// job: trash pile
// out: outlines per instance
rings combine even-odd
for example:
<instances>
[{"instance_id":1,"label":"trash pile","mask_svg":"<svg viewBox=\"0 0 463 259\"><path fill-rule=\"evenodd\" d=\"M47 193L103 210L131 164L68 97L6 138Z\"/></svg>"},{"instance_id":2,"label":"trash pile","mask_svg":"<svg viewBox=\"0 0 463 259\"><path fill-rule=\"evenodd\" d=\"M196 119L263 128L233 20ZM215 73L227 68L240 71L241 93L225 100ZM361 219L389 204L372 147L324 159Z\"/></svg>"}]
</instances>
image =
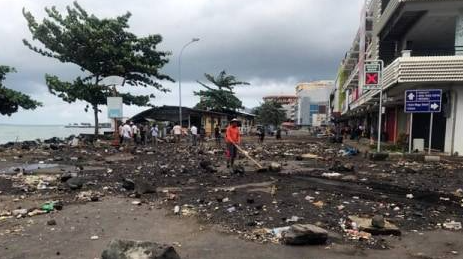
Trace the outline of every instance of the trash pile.
<instances>
[{"instance_id":1,"label":"trash pile","mask_svg":"<svg viewBox=\"0 0 463 259\"><path fill-rule=\"evenodd\" d=\"M244 238L259 242L272 242L290 245L321 244L329 242L328 233L342 234L347 242L362 242L375 246L378 240L377 235L400 235L402 231L439 229L461 231L461 216L463 212L463 162L430 162L405 160L393 161L373 161L359 155L358 150L315 138L259 144L249 141L244 143L243 148L251 157L271 170L258 173L254 164L242 157L234 168L227 168L223 148L218 148L214 143L198 148L183 144L160 143L158 147L138 146L130 150L120 150L103 141L93 147L77 141L58 143L56 149L48 144L29 144L29 149L18 148L18 145L4 146L1 152L5 168L0 167L0 195L23 196L28 199L51 195L60 199L35 208L1 211L0 220L10 220L58 211L60 203L105 202L104 197L116 195L130 198L134 208L143 208L142 204L155 202L177 217L194 217L206 224L216 224ZM40 165L30 170L23 165ZM45 168L49 163L57 166ZM19 170L8 170L13 167Z\"/></svg>"}]
</instances>

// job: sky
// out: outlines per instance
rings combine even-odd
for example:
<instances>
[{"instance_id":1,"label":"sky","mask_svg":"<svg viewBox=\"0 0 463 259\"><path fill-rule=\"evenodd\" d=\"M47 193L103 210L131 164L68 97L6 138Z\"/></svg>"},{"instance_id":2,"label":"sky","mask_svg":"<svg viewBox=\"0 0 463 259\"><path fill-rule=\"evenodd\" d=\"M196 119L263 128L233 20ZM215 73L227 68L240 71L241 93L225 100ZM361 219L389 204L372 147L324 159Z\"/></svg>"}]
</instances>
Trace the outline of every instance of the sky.
<instances>
[{"instance_id":1,"label":"sky","mask_svg":"<svg viewBox=\"0 0 463 259\"><path fill-rule=\"evenodd\" d=\"M235 88L237 95L247 108L257 107L265 95L286 94L295 94L295 87L298 82L328 79L334 80L339 63L350 46L359 25L362 0L184 0L79 0L79 4L89 12L101 18L122 15L128 11L132 13L129 30L139 36L159 34L164 38L158 49L172 52L169 62L161 71L178 81L179 53L183 45L196 37L201 40L186 47L182 57L182 105L192 107L199 101L193 92L201 89L196 80L204 81L204 73L217 74L223 70L252 85ZM86 104L82 102L68 104L48 92L44 78L45 73L56 75L65 79L71 79L82 74L76 65L60 62L33 52L23 45L22 39L32 40L22 13L23 8L31 12L39 22L45 15L44 8L54 6L64 13L66 5L72 5L72 1L62 0L0 0L0 64L16 67L17 73L8 74L4 84L9 88L21 91L42 102L44 106L32 111L21 110L11 116L0 116L0 123L17 124L66 124L74 122L93 122L93 114L84 112ZM162 85L170 89L169 94L146 88L128 88L127 91L142 94L155 94L152 105L178 105L178 83L162 81ZM124 115L129 117L148 108L146 107L124 106ZM101 107L100 121L107 121L105 108Z\"/></svg>"}]
</instances>

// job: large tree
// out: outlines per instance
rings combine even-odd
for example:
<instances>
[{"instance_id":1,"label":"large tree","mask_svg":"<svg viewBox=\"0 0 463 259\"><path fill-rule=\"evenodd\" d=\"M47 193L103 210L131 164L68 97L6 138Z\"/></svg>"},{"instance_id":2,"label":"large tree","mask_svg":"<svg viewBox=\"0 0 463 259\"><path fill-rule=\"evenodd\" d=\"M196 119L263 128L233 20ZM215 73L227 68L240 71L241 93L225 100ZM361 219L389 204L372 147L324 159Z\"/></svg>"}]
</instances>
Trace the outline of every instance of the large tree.
<instances>
[{"instance_id":1,"label":"large tree","mask_svg":"<svg viewBox=\"0 0 463 259\"><path fill-rule=\"evenodd\" d=\"M231 75L227 75L226 71L222 71L215 77L210 74L205 73L205 77L213 86L208 85L199 81L196 81L207 90L201 90L198 92L194 92L195 95L200 97L200 101L195 108L207 110L219 111L235 111L239 109L243 108L242 102L237 98L234 91L234 87L238 85L249 85L249 82L238 81L235 76Z\"/></svg>"},{"instance_id":2,"label":"large tree","mask_svg":"<svg viewBox=\"0 0 463 259\"><path fill-rule=\"evenodd\" d=\"M271 125L278 127L282 122L286 121L286 113L282 107L283 106L279 103L274 101L267 101L263 103L258 107L254 109L254 113L257 115L256 118L257 122L261 124L266 126Z\"/></svg>"},{"instance_id":3,"label":"large tree","mask_svg":"<svg viewBox=\"0 0 463 259\"><path fill-rule=\"evenodd\" d=\"M19 107L26 109L34 109L42 105L41 103L36 101L32 99L27 95L17 91L10 89L6 88L3 84L3 80L5 80L7 73L11 72L15 72L14 68L0 65L0 114L9 116L14 113L17 112Z\"/></svg>"},{"instance_id":4,"label":"large tree","mask_svg":"<svg viewBox=\"0 0 463 259\"><path fill-rule=\"evenodd\" d=\"M86 12L76 1L72 6L68 6L66 14L61 14L55 7L45 8L48 17L39 22L28 12L23 9L23 14L27 21L29 29L34 39L42 43L43 47L34 46L28 40L23 40L24 44L34 51L44 56L55 58L64 63L72 63L80 67L83 74L71 82L62 81L58 76L46 74L46 83L51 93L70 103L80 100L87 102L86 112L90 106L94 111L95 125L95 135L98 135L98 121L99 105L105 105L109 96L122 96L125 104L129 105L148 106L152 95L133 95L129 93L120 94L116 86L123 86L127 84L132 86L153 87L162 91L168 91L158 81L165 80L174 81L168 76L163 74L159 71L168 61L169 52L157 50L157 46L162 40L161 35L149 35L145 37L139 37L128 31L129 26L128 21L131 16L130 12L114 18L99 18Z\"/></svg>"}]
</instances>

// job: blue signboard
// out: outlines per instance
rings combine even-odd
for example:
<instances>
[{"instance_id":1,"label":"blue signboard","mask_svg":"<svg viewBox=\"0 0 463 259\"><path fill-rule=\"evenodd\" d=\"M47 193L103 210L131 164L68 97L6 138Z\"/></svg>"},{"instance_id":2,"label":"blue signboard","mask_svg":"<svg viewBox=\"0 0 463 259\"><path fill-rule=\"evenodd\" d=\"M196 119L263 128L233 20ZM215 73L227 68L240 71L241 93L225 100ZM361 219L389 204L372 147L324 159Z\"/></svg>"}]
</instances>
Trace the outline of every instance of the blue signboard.
<instances>
[{"instance_id":1,"label":"blue signboard","mask_svg":"<svg viewBox=\"0 0 463 259\"><path fill-rule=\"evenodd\" d=\"M108 109L108 118L122 118L122 111L119 109Z\"/></svg>"},{"instance_id":2,"label":"blue signboard","mask_svg":"<svg viewBox=\"0 0 463 259\"><path fill-rule=\"evenodd\" d=\"M437 113L441 112L442 94L442 89L433 89L429 90L405 90L405 113Z\"/></svg>"}]
</instances>

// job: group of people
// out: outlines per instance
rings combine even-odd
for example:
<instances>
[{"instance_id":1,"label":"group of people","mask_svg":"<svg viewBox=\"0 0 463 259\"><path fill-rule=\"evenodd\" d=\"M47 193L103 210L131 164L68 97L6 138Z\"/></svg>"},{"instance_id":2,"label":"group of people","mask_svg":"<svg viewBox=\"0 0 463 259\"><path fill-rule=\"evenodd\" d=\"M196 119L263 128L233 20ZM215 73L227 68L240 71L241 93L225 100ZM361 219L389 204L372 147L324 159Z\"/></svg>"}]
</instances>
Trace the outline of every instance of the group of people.
<instances>
[{"instance_id":1,"label":"group of people","mask_svg":"<svg viewBox=\"0 0 463 259\"><path fill-rule=\"evenodd\" d=\"M126 121L125 123L120 125L118 129L120 139L120 144L127 146L135 144L138 145L146 145L148 142L150 139L153 145L157 145L160 134L159 130L158 125L154 124L150 127L145 124L135 124L132 122Z\"/></svg>"},{"instance_id":2,"label":"group of people","mask_svg":"<svg viewBox=\"0 0 463 259\"><path fill-rule=\"evenodd\" d=\"M258 142L262 144L264 141L266 133L265 132L265 128L263 127L258 127L256 133L258 137ZM280 127L279 127L275 130L274 134L277 140L280 140L281 138L281 131L282 131ZM288 134L287 132L286 130L286 134Z\"/></svg>"},{"instance_id":3,"label":"group of people","mask_svg":"<svg viewBox=\"0 0 463 259\"><path fill-rule=\"evenodd\" d=\"M120 138L120 144L125 146L147 144L149 138L151 140L152 144L156 146L158 144L158 140L160 136L160 132L157 124L153 124L150 129L148 125L142 124L137 124L127 121L120 125L118 130ZM227 162L227 167L234 166L235 160L237 156L238 146L241 141L239 122L237 119L232 119L226 130L225 135ZM189 132L192 138L192 145L195 146L205 140L206 130L202 127L199 129L194 125L190 127ZM185 133L180 125L173 126L171 131L175 139L176 144L180 142L182 137ZM214 129L214 137L217 145L221 145L222 133L220 128L217 124Z\"/></svg>"}]
</instances>

